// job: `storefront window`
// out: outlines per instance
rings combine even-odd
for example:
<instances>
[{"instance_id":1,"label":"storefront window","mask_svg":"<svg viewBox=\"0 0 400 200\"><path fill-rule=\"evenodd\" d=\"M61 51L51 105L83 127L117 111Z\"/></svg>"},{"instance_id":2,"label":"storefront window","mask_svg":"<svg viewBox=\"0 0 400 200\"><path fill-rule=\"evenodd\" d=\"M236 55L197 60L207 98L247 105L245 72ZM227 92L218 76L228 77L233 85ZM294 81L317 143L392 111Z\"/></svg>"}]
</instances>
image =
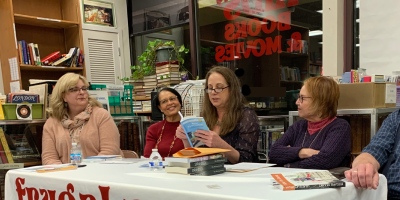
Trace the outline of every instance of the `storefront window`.
<instances>
[{"instance_id":1,"label":"storefront window","mask_svg":"<svg viewBox=\"0 0 400 200\"><path fill-rule=\"evenodd\" d=\"M139 62L137 58L145 51L149 41L159 40L166 41L173 41L177 47L183 45L188 48L190 39L189 32L189 7L188 0L154 0L149 1L137 0L128 1L128 6L131 6L127 13L131 13L130 20L130 34L132 65L137 65ZM190 64L190 56L186 56L185 60L189 61L185 65Z\"/></svg>"},{"instance_id":2,"label":"storefront window","mask_svg":"<svg viewBox=\"0 0 400 200\"><path fill-rule=\"evenodd\" d=\"M201 64L199 71L202 78L213 65L224 66L233 69L242 82L242 92L249 101L269 112L273 109L286 113L297 108L294 104L296 94L302 85L302 81L311 76L321 75L322 65L322 0L307 1L297 0L274 1L266 0L243 1L239 0L198 0L198 17Z\"/></svg>"}]
</instances>

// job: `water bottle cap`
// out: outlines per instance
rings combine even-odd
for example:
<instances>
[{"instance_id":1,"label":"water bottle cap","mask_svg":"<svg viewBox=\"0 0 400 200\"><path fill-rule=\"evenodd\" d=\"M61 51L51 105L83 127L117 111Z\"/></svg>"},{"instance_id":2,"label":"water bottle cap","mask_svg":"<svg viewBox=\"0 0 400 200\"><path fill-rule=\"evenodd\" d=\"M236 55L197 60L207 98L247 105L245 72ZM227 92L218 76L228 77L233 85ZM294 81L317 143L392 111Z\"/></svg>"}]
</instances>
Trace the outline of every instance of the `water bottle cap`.
<instances>
[{"instance_id":1,"label":"water bottle cap","mask_svg":"<svg viewBox=\"0 0 400 200\"><path fill-rule=\"evenodd\" d=\"M153 152L157 151L158 153L158 149L152 149L152 153Z\"/></svg>"},{"instance_id":2,"label":"water bottle cap","mask_svg":"<svg viewBox=\"0 0 400 200\"><path fill-rule=\"evenodd\" d=\"M72 145L73 146L77 146L77 143L73 142Z\"/></svg>"}]
</instances>

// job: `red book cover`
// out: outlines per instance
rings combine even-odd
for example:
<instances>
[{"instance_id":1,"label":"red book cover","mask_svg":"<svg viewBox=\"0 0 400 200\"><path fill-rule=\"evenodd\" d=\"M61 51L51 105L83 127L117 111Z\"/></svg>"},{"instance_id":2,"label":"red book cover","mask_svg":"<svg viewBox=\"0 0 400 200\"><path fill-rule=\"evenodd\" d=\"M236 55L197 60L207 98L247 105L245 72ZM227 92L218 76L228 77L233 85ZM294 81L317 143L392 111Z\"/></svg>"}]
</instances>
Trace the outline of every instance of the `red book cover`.
<instances>
[{"instance_id":1,"label":"red book cover","mask_svg":"<svg viewBox=\"0 0 400 200\"><path fill-rule=\"evenodd\" d=\"M54 52L46 56L45 58L41 59L41 62L46 65L48 65L50 63L55 61L55 60L60 58L61 56L60 51L56 51L58 52Z\"/></svg>"}]
</instances>

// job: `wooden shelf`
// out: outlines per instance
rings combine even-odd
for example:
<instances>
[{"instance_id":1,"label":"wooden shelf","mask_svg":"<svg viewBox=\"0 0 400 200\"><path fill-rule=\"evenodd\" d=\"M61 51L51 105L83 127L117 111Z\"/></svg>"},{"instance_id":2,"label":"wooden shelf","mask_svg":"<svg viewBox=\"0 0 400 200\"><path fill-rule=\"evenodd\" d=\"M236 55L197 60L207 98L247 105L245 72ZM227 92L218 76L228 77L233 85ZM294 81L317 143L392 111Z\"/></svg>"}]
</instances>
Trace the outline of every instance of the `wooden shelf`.
<instances>
[{"instance_id":1,"label":"wooden shelf","mask_svg":"<svg viewBox=\"0 0 400 200\"><path fill-rule=\"evenodd\" d=\"M14 14L14 20L16 24L22 24L36 26L54 28L63 29L65 28L78 27L79 23L70 21L54 19L31 16L19 14Z\"/></svg>"},{"instance_id":2,"label":"wooden shelf","mask_svg":"<svg viewBox=\"0 0 400 200\"><path fill-rule=\"evenodd\" d=\"M149 111L133 111L134 113L139 114L149 114L153 112Z\"/></svg>"},{"instance_id":3,"label":"wooden shelf","mask_svg":"<svg viewBox=\"0 0 400 200\"><path fill-rule=\"evenodd\" d=\"M20 66L21 71L56 71L63 71L67 72L76 71L81 71L85 69L81 67L65 67L47 66L38 66L22 64Z\"/></svg>"}]
</instances>

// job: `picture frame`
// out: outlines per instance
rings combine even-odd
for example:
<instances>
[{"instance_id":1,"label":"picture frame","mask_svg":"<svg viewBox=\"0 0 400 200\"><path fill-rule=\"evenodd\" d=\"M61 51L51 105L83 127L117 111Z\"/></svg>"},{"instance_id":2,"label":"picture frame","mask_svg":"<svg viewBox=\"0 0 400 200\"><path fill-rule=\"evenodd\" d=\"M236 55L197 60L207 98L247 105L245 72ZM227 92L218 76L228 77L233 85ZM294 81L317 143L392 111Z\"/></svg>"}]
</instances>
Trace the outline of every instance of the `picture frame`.
<instances>
[{"instance_id":1,"label":"picture frame","mask_svg":"<svg viewBox=\"0 0 400 200\"><path fill-rule=\"evenodd\" d=\"M165 13L161 11L148 11L144 13L145 21L145 31L150 30L162 28L170 26L171 24L170 14ZM171 34L168 30L167 33L167 34Z\"/></svg>"},{"instance_id":2,"label":"picture frame","mask_svg":"<svg viewBox=\"0 0 400 200\"><path fill-rule=\"evenodd\" d=\"M113 3L96 0L82 0L83 8L83 22L86 24L92 24L96 25L112 27L116 27L115 20L115 12Z\"/></svg>"}]
</instances>

